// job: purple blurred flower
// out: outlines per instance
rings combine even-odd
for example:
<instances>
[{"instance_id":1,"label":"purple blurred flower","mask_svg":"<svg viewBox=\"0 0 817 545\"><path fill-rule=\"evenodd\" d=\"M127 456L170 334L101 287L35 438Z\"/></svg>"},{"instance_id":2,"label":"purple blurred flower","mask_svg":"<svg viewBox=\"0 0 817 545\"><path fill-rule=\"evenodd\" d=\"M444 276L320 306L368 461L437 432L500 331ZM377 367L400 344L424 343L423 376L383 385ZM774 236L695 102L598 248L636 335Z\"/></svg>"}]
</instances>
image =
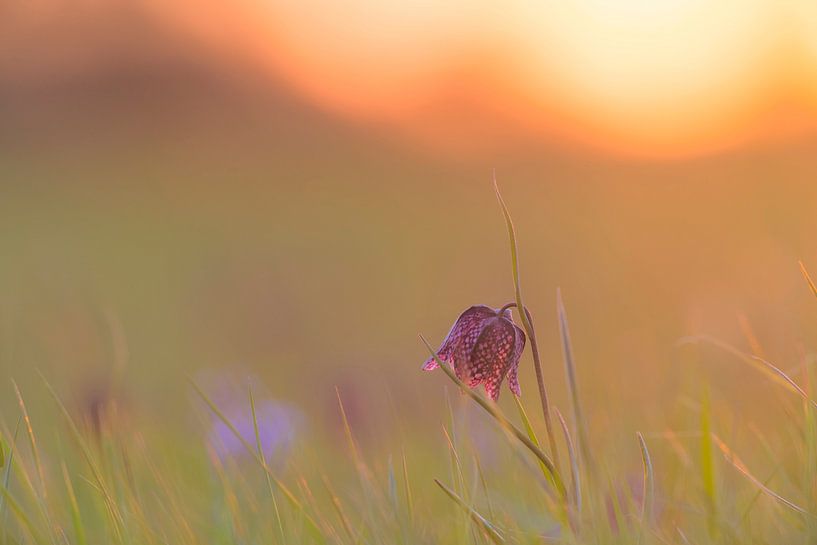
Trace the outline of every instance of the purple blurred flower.
<instances>
[{"instance_id":1,"label":"purple blurred flower","mask_svg":"<svg viewBox=\"0 0 817 545\"><path fill-rule=\"evenodd\" d=\"M518 397L521 393L518 378L518 365L527 340L525 334L513 321L508 308L494 309L487 306L480 305L470 307L459 316L437 352L440 360L452 365L457 376L471 388L484 384L485 390L491 399L498 400L500 384L507 374L510 390ZM423 365L423 370L433 370L439 366L431 357Z\"/></svg>"},{"instance_id":2,"label":"purple blurred flower","mask_svg":"<svg viewBox=\"0 0 817 545\"><path fill-rule=\"evenodd\" d=\"M270 400L256 401L256 417L261 447L268 464L284 461L295 440L301 419L301 413L293 408L282 403ZM227 425L219 419L214 419L210 433L210 440L220 458L244 456L248 454L246 448ZM256 445L255 431L250 407L235 407L222 411L240 434L242 438L252 446Z\"/></svg>"},{"instance_id":3,"label":"purple blurred flower","mask_svg":"<svg viewBox=\"0 0 817 545\"><path fill-rule=\"evenodd\" d=\"M245 387L238 387L226 373L211 373L199 374L214 402L244 440L255 448L256 440L253 418L248 392L248 386L252 385L255 399L256 418L260 442L265 458L270 465L278 464L285 460L303 426L304 417L302 412L291 405L259 395L264 389L258 386L255 377L247 377ZM221 459L232 457L239 458L249 456L246 448L232 430L216 415L211 414L211 422L207 440Z\"/></svg>"}]
</instances>

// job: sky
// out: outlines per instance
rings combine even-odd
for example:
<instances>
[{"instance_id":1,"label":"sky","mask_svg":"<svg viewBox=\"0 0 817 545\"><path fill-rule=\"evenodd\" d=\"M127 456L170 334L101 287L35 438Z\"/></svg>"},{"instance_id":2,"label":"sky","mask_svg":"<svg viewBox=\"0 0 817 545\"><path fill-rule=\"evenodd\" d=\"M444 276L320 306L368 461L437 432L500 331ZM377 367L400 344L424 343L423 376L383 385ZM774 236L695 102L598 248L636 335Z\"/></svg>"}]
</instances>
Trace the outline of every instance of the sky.
<instances>
[{"instance_id":1,"label":"sky","mask_svg":"<svg viewBox=\"0 0 817 545\"><path fill-rule=\"evenodd\" d=\"M677 159L807 138L817 133L817 5L807 0L663 0L658 2L589 0L529 2L400 2L307 0L300 2L242 0L226 3L209 0L143 0L142 4L117 0L35 0L6 7L0 77L13 82L15 77L53 79L59 74L116 63L116 54L173 58L182 50L194 50L202 62L227 66L241 64L283 86L310 105L346 121L380 127L436 152L477 154L530 141L623 157Z\"/></svg>"},{"instance_id":2,"label":"sky","mask_svg":"<svg viewBox=\"0 0 817 545\"><path fill-rule=\"evenodd\" d=\"M647 157L680 157L711 153L762 142L785 140L811 134L817 129L817 5L807 0L664 0L655 2L594 0L529 2L412 2L388 3L366 0L339 3L321 0L290 2L244 0L221 8L216 1L198 10L183 2L160 2L154 8L209 42L243 50L320 107L349 118L384 123L436 146L478 149L499 145L507 132L619 154Z\"/></svg>"},{"instance_id":3,"label":"sky","mask_svg":"<svg viewBox=\"0 0 817 545\"><path fill-rule=\"evenodd\" d=\"M25 0L0 5L0 369L32 387L38 369L75 391L93 391L114 378L111 331L121 329L126 345L120 388L154 400L159 413L178 406L186 375L222 366L257 374L277 396L296 405L336 407L335 386L361 392L361 407L384 407L385 383L413 408L431 383L417 369L426 356L416 333L439 341L460 311L473 304L503 305L512 296L506 235L490 183L494 168L518 228L526 300L536 319L549 380L562 380L553 294L562 287L589 395L603 414L607 398L648 396L633 407L674 399L673 389L683 387L673 347L680 337L704 334L744 347L743 322L750 324L772 361L792 370L817 331L812 302L797 261L817 270L813 232L817 229L817 7L796 0L606 2L470 3L283 2L192 0ZM635 391L630 384L647 377L656 388ZM724 384L734 375L724 366Z\"/></svg>"}]
</instances>

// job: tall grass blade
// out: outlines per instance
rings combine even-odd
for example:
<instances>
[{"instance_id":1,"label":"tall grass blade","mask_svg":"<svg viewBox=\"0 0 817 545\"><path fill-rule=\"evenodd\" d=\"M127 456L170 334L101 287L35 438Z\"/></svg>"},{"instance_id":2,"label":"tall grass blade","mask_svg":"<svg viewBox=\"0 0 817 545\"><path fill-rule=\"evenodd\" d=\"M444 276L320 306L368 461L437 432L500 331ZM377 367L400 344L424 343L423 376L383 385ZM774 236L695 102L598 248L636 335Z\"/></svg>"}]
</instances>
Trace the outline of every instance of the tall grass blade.
<instances>
[{"instance_id":1,"label":"tall grass blade","mask_svg":"<svg viewBox=\"0 0 817 545\"><path fill-rule=\"evenodd\" d=\"M265 476L274 511L277 526L282 544L286 544L283 525L275 493L273 487L270 473L265 471ZM259 457L266 460L261 441L254 398L251 387L248 387L248 393L251 410L251 414L253 423L253 427L256 444L256 449Z\"/></svg>"},{"instance_id":2,"label":"tall grass blade","mask_svg":"<svg viewBox=\"0 0 817 545\"><path fill-rule=\"evenodd\" d=\"M813 295L817 296L817 287L808 272L803 262L799 260L799 265L802 273Z\"/></svg>"},{"instance_id":3,"label":"tall grass blade","mask_svg":"<svg viewBox=\"0 0 817 545\"><path fill-rule=\"evenodd\" d=\"M573 499L578 517L581 518L582 510L583 506L581 484L581 478L579 461L568 426L563 416L557 408L556 413L561 426L567 447L571 468L571 480L573 487Z\"/></svg>"},{"instance_id":4,"label":"tall grass blade","mask_svg":"<svg viewBox=\"0 0 817 545\"><path fill-rule=\"evenodd\" d=\"M715 434L711 433L711 438L714 443L722 453L725 459L751 482L761 491L768 496L773 498L787 507L801 514L806 515L815 516L815 515L791 501L783 497L769 488L759 479L750 472L747 467L728 445Z\"/></svg>"},{"instance_id":5,"label":"tall grass blade","mask_svg":"<svg viewBox=\"0 0 817 545\"><path fill-rule=\"evenodd\" d=\"M643 468L642 512L641 517L642 525L650 526L652 523L654 511L655 485L654 471L651 457L644 438L641 432L637 432L637 436L641 453Z\"/></svg>"},{"instance_id":6,"label":"tall grass blade","mask_svg":"<svg viewBox=\"0 0 817 545\"><path fill-rule=\"evenodd\" d=\"M72 522L74 527L74 531L76 538L76 543L79 545L87 545L87 541L78 503L70 477L68 471L67 467L64 462L61 465L64 480L69 501Z\"/></svg>"},{"instance_id":7,"label":"tall grass blade","mask_svg":"<svg viewBox=\"0 0 817 545\"><path fill-rule=\"evenodd\" d=\"M391 503L396 512L399 507L399 502L397 490L397 483L393 458L391 454L389 454L387 464L387 475L388 495Z\"/></svg>"},{"instance_id":8,"label":"tall grass blade","mask_svg":"<svg viewBox=\"0 0 817 545\"><path fill-rule=\"evenodd\" d=\"M57 405L69 426L69 428L93 476L95 484L102 496L110 517L113 523L114 531L119 542L124 542L124 520L120 510L105 482L102 473L80 431L67 409L60 399L56 392L41 373L40 377L43 381L50 395Z\"/></svg>"},{"instance_id":9,"label":"tall grass blade","mask_svg":"<svg viewBox=\"0 0 817 545\"><path fill-rule=\"evenodd\" d=\"M485 476L482 465L478 456L475 455L474 458L476 468L479 479L480 484L486 501L486 505L488 510L489 517L493 520L495 516L486 479Z\"/></svg>"},{"instance_id":10,"label":"tall grass blade","mask_svg":"<svg viewBox=\"0 0 817 545\"><path fill-rule=\"evenodd\" d=\"M39 532L37 527L31 520L20 505L7 488L3 487L0 492L9 508L18 520L26 529L31 536L35 543L43 543L46 541Z\"/></svg>"},{"instance_id":11,"label":"tall grass blade","mask_svg":"<svg viewBox=\"0 0 817 545\"><path fill-rule=\"evenodd\" d=\"M34 459L38 478L40 482L40 493L44 499L47 498L47 494L46 483L39 451L30 418L24 401L16 381L12 380L15 393L21 412L26 432Z\"/></svg>"},{"instance_id":12,"label":"tall grass blade","mask_svg":"<svg viewBox=\"0 0 817 545\"><path fill-rule=\"evenodd\" d=\"M414 521L414 506L413 495L411 489L410 481L406 457L404 451L401 452L402 464L402 474L404 491L407 511L409 521Z\"/></svg>"},{"instance_id":13,"label":"tall grass blade","mask_svg":"<svg viewBox=\"0 0 817 545\"><path fill-rule=\"evenodd\" d=\"M20 416L17 421L9 449L9 453L7 463L5 467L5 473L3 479L3 486L5 490L9 490L12 465L14 460L14 452L17 441L18 434L23 416ZM0 525L3 529L2 537L5 538L6 528L6 508L5 496L3 495L0 499Z\"/></svg>"},{"instance_id":14,"label":"tall grass blade","mask_svg":"<svg viewBox=\"0 0 817 545\"><path fill-rule=\"evenodd\" d=\"M465 502L455 493L438 480L434 478L434 481L444 492L468 514L476 525L483 530L488 537L496 544L502 544L506 542L499 530L491 523Z\"/></svg>"},{"instance_id":15,"label":"tall grass blade","mask_svg":"<svg viewBox=\"0 0 817 545\"><path fill-rule=\"evenodd\" d=\"M496 196L504 217L510 245L512 271L516 304L519 317L529 341L533 358L537 382L550 449L556 468L559 469L559 455L553 427L549 400L544 382L544 378L538 349L538 345L531 317L523 303L519 270L518 253L515 230L510 213L499 189L494 171L493 181Z\"/></svg>"},{"instance_id":16,"label":"tall grass blade","mask_svg":"<svg viewBox=\"0 0 817 545\"><path fill-rule=\"evenodd\" d=\"M355 543L358 541L356 538L350 522L343 509L343 507L339 497L332 488L326 476L322 476L322 482L326 491L329 495L333 507L338 517L345 532L351 543Z\"/></svg>"},{"instance_id":17,"label":"tall grass blade","mask_svg":"<svg viewBox=\"0 0 817 545\"><path fill-rule=\"evenodd\" d=\"M192 379L188 379L191 385L217 418L223 422L259 465L268 475L285 496L293 507L304 517L312 535L321 541L324 541L324 535L317 523L311 515L305 511L304 506L282 481L281 481L274 475L263 457L259 456L257 451L242 435L233 424L223 413L218 407L201 389Z\"/></svg>"},{"instance_id":18,"label":"tall grass blade","mask_svg":"<svg viewBox=\"0 0 817 545\"><path fill-rule=\"evenodd\" d=\"M708 392L706 392L703 399L700 418L701 433L700 450L700 460L701 476L707 507L707 518L710 537L714 537L717 533L718 506L715 474L710 405Z\"/></svg>"},{"instance_id":19,"label":"tall grass blade","mask_svg":"<svg viewBox=\"0 0 817 545\"><path fill-rule=\"evenodd\" d=\"M817 403L810 399L804 390L782 370L768 361L756 355L747 354L735 347L718 339L705 335L697 335L684 337L675 342L677 346L688 344L697 344L703 342L720 349L732 355L761 373L767 378L790 392L798 395L817 409Z\"/></svg>"},{"instance_id":20,"label":"tall grass blade","mask_svg":"<svg viewBox=\"0 0 817 545\"><path fill-rule=\"evenodd\" d=\"M526 432L529 438L537 447L542 448L539 442L534 429L522 404L520 399L516 396L512 396L516 405ZM544 464L543 462L538 461L539 464L544 476L549 482L553 483L552 474Z\"/></svg>"},{"instance_id":21,"label":"tall grass blade","mask_svg":"<svg viewBox=\"0 0 817 545\"><path fill-rule=\"evenodd\" d=\"M335 390L345 435L348 443L354 465L357 471L359 480L364 493L374 500L366 503L367 513L367 521L372 522L374 516L372 507L377 507L382 513L385 508L386 504L382 491L377 485L375 477L361 454L354 437L350 423L338 388L336 386Z\"/></svg>"},{"instance_id":22,"label":"tall grass blade","mask_svg":"<svg viewBox=\"0 0 817 545\"><path fill-rule=\"evenodd\" d=\"M439 358L435 351L424 337L420 334L420 338L438 365L444 372L448 378L452 381L467 395L494 418L502 427L508 431L522 443L543 463L550 473L558 493L564 501L567 497L566 489L560 474L549 457L531 441L529 437L515 426L492 404L474 392L458 379L452 370L443 362Z\"/></svg>"},{"instance_id":23,"label":"tall grass blade","mask_svg":"<svg viewBox=\"0 0 817 545\"><path fill-rule=\"evenodd\" d=\"M583 459L591 475L594 471L594 465L589 446L587 427L582 408L578 387L576 371L568 322L566 312L562 298L561 289L557 288L557 311L563 355L570 397L573 411L574 423L576 430L579 456Z\"/></svg>"}]
</instances>

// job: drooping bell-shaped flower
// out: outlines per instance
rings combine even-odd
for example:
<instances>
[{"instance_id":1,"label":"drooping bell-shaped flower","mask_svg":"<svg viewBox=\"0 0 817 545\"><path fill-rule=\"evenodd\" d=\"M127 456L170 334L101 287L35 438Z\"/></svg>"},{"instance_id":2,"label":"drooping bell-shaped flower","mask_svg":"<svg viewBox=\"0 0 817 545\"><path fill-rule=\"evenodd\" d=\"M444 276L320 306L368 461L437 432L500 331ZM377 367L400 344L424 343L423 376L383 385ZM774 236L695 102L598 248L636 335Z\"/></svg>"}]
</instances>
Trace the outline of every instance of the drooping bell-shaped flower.
<instances>
[{"instance_id":1,"label":"drooping bell-shaped flower","mask_svg":"<svg viewBox=\"0 0 817 545\"><path fill-rule=\"evenodd\" d=\"M439 359L453 366L456 376L471 388L484 384L486 393L494 400L498 399L500 386L507 374L510 389L517 397L521 394L518 378L518 366L526 341L525 333L512 320L509 309L505 307L498 310L482 305L470 307L459 316L437 352ZM439 365L431 358L423 364L423 370L433 370Z\"/></svg>"}]
</instances>

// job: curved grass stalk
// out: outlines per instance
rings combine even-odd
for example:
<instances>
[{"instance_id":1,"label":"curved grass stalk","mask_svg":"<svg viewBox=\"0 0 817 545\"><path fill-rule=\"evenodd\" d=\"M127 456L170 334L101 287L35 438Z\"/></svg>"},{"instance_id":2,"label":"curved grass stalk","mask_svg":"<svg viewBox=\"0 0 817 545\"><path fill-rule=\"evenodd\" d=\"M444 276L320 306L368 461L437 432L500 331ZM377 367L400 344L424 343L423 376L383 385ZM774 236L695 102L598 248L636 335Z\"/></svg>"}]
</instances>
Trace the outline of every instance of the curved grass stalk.
<instances>
[{"instance_id":1,"label":"curved grass stalk","mask_svg":"<svg viewBox=\"0 0 817 545\"><path fill-rule=\"evenodd\" d=\"M512 396L516 405L526 432L529 438L537 447L541 448L541 445L536 435L535 431L519 398L515 396ZM552 483L552 477L547 467L539 460L539 464L546 479Z\"/></svg>"},{"instance_id":2,"label":"curved grass stalk","mask_svg":"<svg viewBox=\"0 0 817 545\"><path fill-rule=\"evenodd\" d=\"M79 447L83 457L91 472L93 478L92 482L101 495L112 523L117 542L125 543L125 520L120 507L104 480L102 470L96 462L88 445L73 418L53 388L40 372L40 378L68 424L71 433Z\"/></svg>"},{"instance_id":3,"label":"curved grass stalk","mask_svg":"<svg viewBox=\"0 0 817 545\"><path fill-rule=\"evenodd\" d=\"M747 467L725 442L720 439L715 433L711 433L712 442L716 445L723 455L725 459L751 482L761 491L768 496L776 500L787 507L803 515L814 517L815 515L770 489L759 479L750 472Z\"/></svg>"},{"instance_id":4,"label":"curved grass stalk","mask_svg":"<svg viewBox=\"0 0 817 545\"><path fill-rule=\"evenodd\" d=\"M437 364L444 372L448 378L495 419L502 427L508 431L529 449L545 467L550 474L551 480L556 488L562 500L566 502L567 498L567 492L562 478L553 461L522 431L515 426L491 403L468 388L438 356L436 352L421 334L420 338Z\"/></svg>"},{"instance_id":5,"label":"curved grass stalk","mask_svg":"<svg viewBox=\"0 0 817 545\"><path fill-rule=\"evenodd\" d=\"M576 509L576 514L580 520L582 511L583 506L581 488L581 479L579 466L579 462L571 436L566 422L563 416L559 410L555 408L557 417L559 420L567 446L568 454L571 465L571 479L573 487L573 498Z\"/></svg>"},{"instance_id":6,"label":"curved grass stalk","mask_svg":"<svg viewBox=\"0 0 817 545\"><path fill-rule=\"evenodd\" d=\"M766 360L758 356L747 354L735 347L723 341L707 335L697 335L691 336L683 337L676 342L677 346L688 344L696 344L704 342L720 349L733 355L737 358L763 374L773 382L781 386L787 390L798 395L812 407L817 409L817 402L813 401L807 393L790 377L778 367Z\"/></svg>"},{"instance_id":7,"label":"curved grass stalk","mask_svg":"<svg viewBox=\"0 0 817 545\"><path fill-rule=\"evenodd\" d=\"M557 289L557 313L565 368L569 392L572 406L578 446L578 453L590 478L595 476L595 468L591 454L586 423L582 409L579 395L575 364L567 317L560 289Z\"/></svg>"},{"instance_id":8,"label":"curved grass stalk","mask_svg":"<svg viewBox=\"0 0 817 545\"><path fill-rule=\"evenodd\" d=\"M644 475L643 476L643 485L641 521L642 525L651 525L654 511L654 503L655 487L654 474L652 462L645 440L641 432L637 432L637 436L642 458Z\"/></svg>"},{"instance_id":9,"label":"curved grass stalk","mask_svg":"<svg viewBox=\"0 0 817 545\"><path fill-rule=\"evenodd\" d=\"M433 480L450 498L469 514L474 523L482 529L494 543L500 545L505 543L503 536L495 526L476 511L454 492L437 479Z\"/></svg>"},{"instance_id":10,"label":"curved grass stalk","mask_svg":"<svg viewBox=\"0 0 817 545\"><path fill-rule=\"evenodd\" d=\"M811 278L803 262L799 260L799 265L802 273L813 295L817 296L817 287Z\"/></svg>"},{"instance_id":11,"label":"curved grass stalk","mask_svg":"<svg viewBox=\"0 0 817 545\"><path fill-rule=\"evenodd\" d=\"M515 299L521 322L529 339L533 358L539 393L550 448L556 468L560 467L559 456L550 409L549 399L545 385L535 332L530 314L527 311L523 303L520 281L518 258L518 251L515 230L510 213L505 203L497 184L496 177L494 172L493 182L496 196L502 211L505 221L509 239L511 254L513 280L514 284Z\"/></svg>"},{"instance_id":12,"label":"curved grass stalk","mask_svg":"<svg viewBox=\"0 0 817 545\"><path fill-rule=\"evenodd\" d=\"M212 411L228 428L252 457L272 480L272 481L285 496L292 506L304 517L310 530L314 537L320 541L324 540L323 532L318 524L312 516L306 512L304 505L300 502L291 490L279 479L275 476L263 457L259 455L258 450L247 441L218 407L203 391L192 379L188 379L191 385L197 393Z\"/></svg>"},{"instance_id":13,"label":"curved grass stalk","mask_svg":"<svg viewBox=\"0 0 817 545\"><path fill-rule=\"evenodd\" d=\"M283 524L273 486L272 479L269 472L265 472L266 481L271 499L281 542L282 545L286 543ZM258 454L262 459L266 460L262 445L257 418L255 402L251 387L248 387L248 393L252 418L254 435L256 443L256 449Z\"/></svg>"}]
</instances>

